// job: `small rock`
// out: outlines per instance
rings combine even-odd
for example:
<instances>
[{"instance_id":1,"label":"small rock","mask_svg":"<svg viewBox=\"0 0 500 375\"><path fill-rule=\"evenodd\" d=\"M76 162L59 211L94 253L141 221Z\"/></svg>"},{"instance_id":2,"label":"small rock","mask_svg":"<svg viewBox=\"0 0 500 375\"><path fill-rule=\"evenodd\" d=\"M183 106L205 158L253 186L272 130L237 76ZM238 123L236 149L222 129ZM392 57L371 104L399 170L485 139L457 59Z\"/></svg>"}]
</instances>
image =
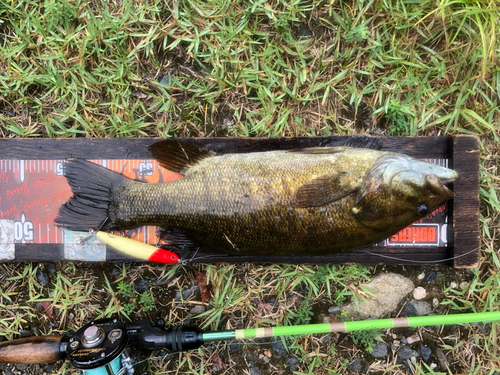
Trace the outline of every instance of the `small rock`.
<instances>
[{"instance_id":1,"label":"small rock","mask_svg":"<svg viewBox=\"0 0 500 375\"><path fill-rule=\"evenodd\" d=\"M417 277L418 280L423 280L425 277L425 272L421 272L423 273L420 273Z\"/></svg>"},{"instance_id":2,"label":"small rock","mask_svg":"<svg viewBox=\"0 0 500 375\"><path fill-rule=\"evenodd\" d=\"M53 373L54 371L55 373L55 365L50 364L50 365L47 366L46 371L49 374Z\"/></svg>"},{"instance_id":3,"label":"small rock","mask_svg":"<svg viewBox=\"0 0 500 375\"><path fill-rule=\"evenodd\" d=\"M134 284L134 288L139 294L146 292L148 289L148 281L144 279L142 279Z\"/></svg>"},{"instance_id":4,"label":"small rock","mask_svg":"<svg viewBox=\"0 0 500 375\"><path fill-rule=\"evenodd\" d=\"M377 343L373 348L370 354L375 358L383 358L387 356L388 354L388 345L383 342L377 342Z\"/></svg>"},{"instance_id":5,"label":"small rock","mask_svg":"<svg viewBox=\"0 0 500 375\"><path fill-rule=\"evenodd\" d=\"M271 342L271 347L274 352L278 355L285 355L287 352L287 350L283 344L281 340L276 340Z\"/></svg>"},{"instance_id":6,"label":"small rock","mask_svg":"<svg viewBox=\"0 0 500 375\"><path fill-rule=\"evenodd\" d=\"M295 372L293 371L298 371L300 362L298 358L294 357L287 357L285 361L286 366L290 371Z\"/></svg>"},{"instance_id":7,"label":"small rock","mask_svg":"<svg viewBox=\"0 0 500 375\"><path fill-rule=\"evenodd\" d=\"M430 282L428 283L432 283L436 277L437 276L437 272L435 271L430 271L428 275L427 276L426 278L425 276L425 281Z\"/></svg>"},{"instance_id":8,"label":"small rock","mask_svg":"<svg viewBox=\"0 0 500 375\"><path fill-rule=\"evenodd\" d=\"M444 354L442 349L441 348L437 348L436 351L436 356L439 362L439 366L441 366L441 370L446 371L446 370L448 367L448 360Z\"/></svg>"},{"instance_id":9,"label":"small rock","mask_svg":"<svg viewBox=\"0 0 500 375\"><path fill-rule=\"evenodd\" d=\"M203 305L196 305L190 310L190 314L194 315L198 315L204 312L205 312L205 306Z\"/></svg>"},{"instance_id":10,"label":"small rock","mask_svg":"<svg viewBox=\"0 0 500 375\"><path fill-rule=\"evenodd\" d=\"M350 371L355 372L359 372L363 369L363 365L358 357L355 357L348 365L347 367Z\"/></svg>"},{"instance_id":11,"label":"small rock","mask_svg":"<svg viewBox=\"0 0 500 375\"><path fill-rule=\"evenodd\" d=\"M242 343L238 342L231 342L233 343L229 344L229 348L232 352L236 352L236 351L240 350L243 345Z\"/></svg>"},{"instance_id":12,"label":"small rock","mask_svg":"<svg viewBox=\"0 0 500 375\"><path fill-rule=\"evenodd\" d=\"M38 268L36 272L36 274L37 282L43 287L47 286L49 282L49 278L48 275L39 268Z\"/></svg>"},{"instance_id":13,"label":"small rock","mask_svg":"<svg viewBox=\"0 0 500 375\"><path fill-rule=\"evenodd\" d=\"M199 288L196 284L190 288L183 290L182 293L178 291L176 291L175 301L180 301L181 299L181 295L183 300L195 299L199 299L201 297L201 293Z\"/></svg>"},{"instance_id":14,"label":"small rock","mask_svg":"<svg viewBox=\"0 0 500 375\"><path fill-rule=\"evenodd\" d=\"M312 37L312 33L311 32L306 26L304 23L300 23L297 32L297 37L308 38Z\"/></svg>"},{"instance_id":15,"label":"small rock","mask_svg":"<svg viewBox=\"0 0 500 375\"><path fill-rule=\"evenodd\" d=\"M46 266L47 270L51 273L53 274L56 273L56 266L52 263L48 263Z\"/></svg>"},{"instance_id":16,"label":"small rock","mask_svg":"<svg viewBox=\"0 0 500 375\"><path fill-rule=\"evenodd\" d=\"M420 337L417 335L413 335L407 338L407 342L408 344L412 344L416 342L420 341Z\"/></svg>"},{"instance_id":17,"label":"small rock","mask_svg":"<svg viewBox=\"0 0 500 375\"><path fill-rule=\"evenodd\" d=\"M375 295L369 298L361 298L357 304L353 302L344 307L343 309L349 319L360 319L379 318L388 315L396 310L401 300L414 289L414 285L411 280L401 275L393 273L385 273L375 277L368 283L361 286Z\"/></svg>"},{"instance_id":18,"label":"small rock","mask_svg":"<svg viewBox=\"0 0 500 375\"><path fill-rule=\"evenodd\" d=\"M27 369L29 367L25 364L20 364L16 365L16 368L21 371L23 371Z\"/></svg>"},{"instance_id":19,"label":"small rock","mask_svg":"<svg viewBox=\"0 0 500 375\"><path fill-rule=\"evenodd\" d=\"M321 342L324 344L326 344L330 341L331 337L331 334L328 334L326 335L321 338Z\"/></svg>"},{"instance_id":20,"label":"small rock","mask_svg":"<svg viewBox=\"0 0 500 375\"><path fill-rule=\"evenodd\" d=\"M30 328L36 336L38 336L42 335L42 334L38 327L34 326L31 326Z\"/></svg>"},{"instance_id":21,"label":"small rock","mask_svg":"<svg viewBox=\"0 0 500 375\"><path fill-rule=\"evenodd\" d=\"M479 329L485 336L490 334L492 328L490 323L485 323L487 324L477 324L477 326Z\"/></svg>"},{"instance_id":22,"label":"small rock","mask_svg":"<svg viewBox=\"0 0 500 375\"><path fill-rule=\"evenodd\" d=\"M160 81L161 84L167 85L167 86L171 84L173 80L171 79L173 78L168 75L164 75Z\"/></svg>"},{"instance_id":23,"label":"small rock","mask_svg":"<svg viewBox=\"0 0 500 375\"><path fill-rule=\"evenodd\" d=\"M461 290L464 290L468 288L469 287L469 283L465 281L464 281L460 283L459 286Z\"/></svg>"},{"instance_id":24,"label":"small rock","mask_svg":"<svg viewBox=\"0 0 500 375\"><path fill-rule=\"evenodd\" d=\"M430 314L432 312L432 308L431 306L428 302L424 301L410 300L404 307L402 312L404 316L409 317L422 316Z\"/></svg>"},{"instance_id":25,"label":"small rock","mask_svg":"<svg viewBox=\"0 0 500 375\"><path fill-rule=\"evenodd\" d=\"M6 368L5 371L5 375L14 375L12 371L8 368Z\"/></svg>"},{"instance_id":26,"label":"small rock","mask_svg":"<svg viewBox=\"0 0 500 375\"><path fill-rule=\"evenodd\" d=\"M110 274L110 276L114 277L118 276L122 274L122 270L121 265L116 265L115 267L111 269Z\"/></svg>"},{"instance_id":27,"label":"small rock","mask_svg":"<svg viewBox=\"0 0 500 375\"><path fill-rule=\"evenodd\" d=\"M261 354L259 357L259 359L260 359L266 364L268 364L270 360L270 358L266 356Z\"/></svg>"},{"instance_id":28,"label":"small rock","mask_svg":"<svg viewBox=\"0 0 500 375\"><path fill-rule=\"evenodd\" d=\"M434 298L433 301L433 305L435 308L439 306L439 300L436 298Z\"/></svg>"},{"instance_id":29,"label":"small rock","mask_svg":"<svg viewBox=\"0 0 500 375\"><path fill-rule=\"evenodd\" d=\"M330 306L328 309L328 313L331 314L335 314L340 313L341 309L339 306L337 306L333 305L335 306Z\"/></svg>"},{"instance_id":30,"label":"small rock","mask_svg":"<svg viewBox=\"0 0 500 375\"><path fill-rule=\"evenodd\" d=\"M398 350L397 354L398 358L405 359L409 359L411 358L413 354L413 350L409 347L407 346L403 346Z\"/></svg>"},{"instance_id":31,"label":"small rock","mask_svg":"<svg viewBox=\"0 0 500 375\"><path fill-rule=\"evenodd\" d=\"M418 287L413 290L413 298L416 300L420 300L426 297L426 289L422 287Z\"/></svg>"},{"instance_id":32,"label":"small rock","mask_svg":"<svg viewBox=\"0 0 500 375\"><path fill-rule=\"evenodd\" d=\"M278 306L278 303L276 298L272 297L271 297L267 299L266 302L267 303L275 307Z\"/></svg>"},{"instance_id":33,"label":"small rock","mask_svg":"<svg viewBox=\"0 0 500 375\"><path fill-rule=\"evenodd\" d=\"M331 321L331 319L329 315L320 314L318 318L318 321L322 323L330 323Z\"/></svg>"},{"instance_id":34,"label":"small rock","mask_svg":"<svg viewBox=\"0 0 500 375\"><path fill-rule=\"evenodd\" d=\"M22 329L19 331L20 335L19 337L22 338L28 337L32 336L30 331L28 330Z\"/></svg>"},{"instance_id":35,"label":"small rock","mask_svg":"<svg viewBox=\"0 0 500 375\"><path fill-rule=\"evenodd\" d=\"M423 360L426 362L429 360L432 352L430 348L426 346L422 345L420 348L420 352Z\"/></svg>"},{"instance_id":36,"label":"small rock","mask_svg":"<svg viewBox=\"0 0 500 375\"><path fill-rule=\"evenodd\" d=\"M441 348L438 347L436 350L436 356L439 362L439 364L442 370L445 371L448 369L448 362L446 357Z\"/></svg>"},{"instance_id":37,"label":"small rock","mask_svg":"<svg viewBox=\"0 0 500 375\"><path fill-rule=\"evenodd\" d=\"M233 118L224 118L222 122L221 128L224 130L225 130L229 127L233 125L234 125L235 121Z\"/></svg>"},{"instance_id":38,"label":"small rock","mask_svg":"<svg viewBox=\"0 0 500 375\"><path fill-rule=\"evenodd\" d=\"M256 368L253 362L251 361L248 362L250 369L250 375L261 375L261 373L260 369Z\"/></svg>"}]
</instances>

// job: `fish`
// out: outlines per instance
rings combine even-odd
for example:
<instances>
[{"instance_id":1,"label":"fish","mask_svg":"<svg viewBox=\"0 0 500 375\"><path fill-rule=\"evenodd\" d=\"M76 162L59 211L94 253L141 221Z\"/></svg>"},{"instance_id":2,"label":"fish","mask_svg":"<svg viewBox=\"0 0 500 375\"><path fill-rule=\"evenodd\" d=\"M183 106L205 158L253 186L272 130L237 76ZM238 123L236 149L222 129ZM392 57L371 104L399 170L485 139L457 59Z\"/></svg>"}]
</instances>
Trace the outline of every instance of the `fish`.
<instances>
[{"instance_id":1,"label":"fish","mask_svg":"<svg viewBox=\"0 0 500 375\"><path fill-rule=\"evenodd\" d=\"M427 215L455 195L448 186L460 177L456 171L399 153L347 146L303 148L298 150L219 154L188 142L173 140L162 140L151 145L149 150L162 167L181 174L182 178L165 183L146 183L126 178L122 175L86 160L76 159L65 163L64 173L74 194L60 209L54 222L63 229L79 231L84 230L123 231L145 225L155 225L163 228L163 234L174 249L195 249L233 255L278 256L318 256L352 251L381 241Z\"/></svg>"}]
</instances>

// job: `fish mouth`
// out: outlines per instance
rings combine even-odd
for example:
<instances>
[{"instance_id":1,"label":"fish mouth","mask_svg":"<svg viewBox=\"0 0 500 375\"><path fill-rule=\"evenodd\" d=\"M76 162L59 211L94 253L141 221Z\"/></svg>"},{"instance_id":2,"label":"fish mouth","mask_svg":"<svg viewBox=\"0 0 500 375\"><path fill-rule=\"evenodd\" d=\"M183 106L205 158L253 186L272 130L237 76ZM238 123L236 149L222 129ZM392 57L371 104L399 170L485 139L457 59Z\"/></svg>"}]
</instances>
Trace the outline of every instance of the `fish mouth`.
<instances>
[{"instance_id":1,"label":"fish mouth","mask_svg":"<svg viewBox=\"0 0 500 375\"><path fill-rule=\"evenodd\" d=\"M430 174L425 177L427 187L432 194L432 195L442 197L446 199L450 199L450 198L454 197L454 194L447 185L453 183L458 179L458 175L451 177L447 176L447 177L442 178L434 174Z\"/></svg>"}]
</instances>

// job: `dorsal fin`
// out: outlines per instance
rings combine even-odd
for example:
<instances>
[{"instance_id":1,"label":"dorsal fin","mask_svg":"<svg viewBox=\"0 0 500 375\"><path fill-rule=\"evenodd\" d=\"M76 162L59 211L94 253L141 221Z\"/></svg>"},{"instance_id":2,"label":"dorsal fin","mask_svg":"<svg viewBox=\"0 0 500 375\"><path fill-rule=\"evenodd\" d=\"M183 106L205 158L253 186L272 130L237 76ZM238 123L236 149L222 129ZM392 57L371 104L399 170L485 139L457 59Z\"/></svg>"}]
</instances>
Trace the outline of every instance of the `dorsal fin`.
<instances>
[{"instance_id":1,"label":"dorsal fin","mask_svg":"<svg viewBox=\"0 0 500 375\"><path fill-rule=\"evenodd\" d=\"M331 154L340 153L345 151L349 149L349 147L345 147L344 146L340 147L315 147L305 148L299 149L289 150L286 152L292 153L313 154Z\"/></svg>"},{"instance_id":2,"label":"dorsal fin","mask_svg":"<svg viewBox=\"0 0 500 375\"><path fill-rule=\"evenodd\" d=\"M159 163L162 167L183 175L187 172L187 170L205 158L216 154L206 149L187 142L172 140L164 140L155 143L150 146L149 149L153 156Z\"/></svg>"},{"instance_id":3,"label":"dorsal fin","mask_svg":"<svg viewBox=\"0 0 500 375\"><path fill-rule=\"evenodd\" d=\"M338 153L351 148L360 148L378 150L382 149L383 143L383 137L374 137L363 135L359 136L340 137L322 146L311 147L291 150L287 152L303 153L314 154L325 154Z\"/></svg>"}]
</instances>

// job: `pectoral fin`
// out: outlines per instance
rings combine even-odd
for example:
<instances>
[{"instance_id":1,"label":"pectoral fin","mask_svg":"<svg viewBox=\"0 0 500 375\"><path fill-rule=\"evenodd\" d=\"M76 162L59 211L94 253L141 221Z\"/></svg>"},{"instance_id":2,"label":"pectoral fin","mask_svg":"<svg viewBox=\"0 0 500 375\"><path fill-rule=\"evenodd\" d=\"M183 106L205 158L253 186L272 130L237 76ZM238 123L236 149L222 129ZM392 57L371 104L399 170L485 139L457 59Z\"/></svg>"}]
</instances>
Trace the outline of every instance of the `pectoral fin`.
<instances>
[{"instance_id":1,"label":"pectoral fin","mask_svg":"<svg viewBox=\"0 0 500 375\"><path fill-rule=\"evenodd\" d=\"M336 201L348 195L353 193L357 190L357 186L348 178L346 173L341 173L336 175L319 177L301 186L296 192L292 198L292 205L297 208L316 207L328 204Z\"/></svg>"}]
</instances>

